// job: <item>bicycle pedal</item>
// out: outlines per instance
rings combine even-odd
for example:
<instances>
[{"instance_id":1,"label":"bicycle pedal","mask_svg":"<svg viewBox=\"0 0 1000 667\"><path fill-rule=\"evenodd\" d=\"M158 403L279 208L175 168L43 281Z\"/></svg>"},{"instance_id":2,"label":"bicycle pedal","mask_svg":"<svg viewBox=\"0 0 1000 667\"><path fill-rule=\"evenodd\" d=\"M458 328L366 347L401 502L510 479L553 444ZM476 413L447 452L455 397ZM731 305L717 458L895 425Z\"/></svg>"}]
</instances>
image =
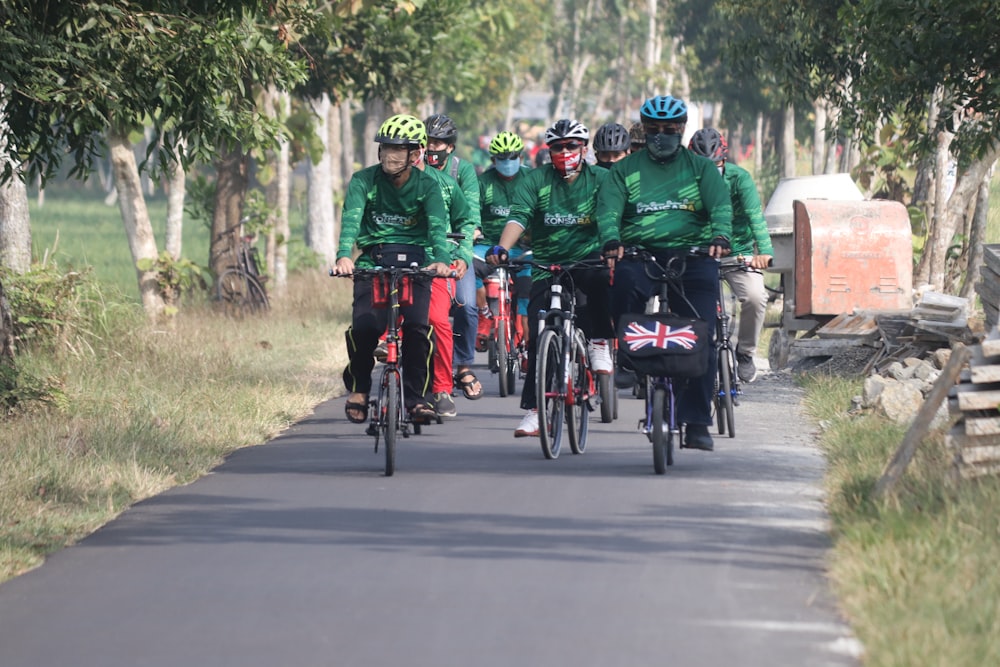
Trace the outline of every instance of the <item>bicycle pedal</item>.
<instances>
[{"instance_id":1,"label":"bicycle pedal","mask_svg":"<svg viewBox=\"0 0 1000 667\"><path fill-rule=\"evenodd\" d=\"M378 430L375 424L369 422L369 424L365 431L366 435L373 436L377 435Z\"/></svg>"}]
</instances>

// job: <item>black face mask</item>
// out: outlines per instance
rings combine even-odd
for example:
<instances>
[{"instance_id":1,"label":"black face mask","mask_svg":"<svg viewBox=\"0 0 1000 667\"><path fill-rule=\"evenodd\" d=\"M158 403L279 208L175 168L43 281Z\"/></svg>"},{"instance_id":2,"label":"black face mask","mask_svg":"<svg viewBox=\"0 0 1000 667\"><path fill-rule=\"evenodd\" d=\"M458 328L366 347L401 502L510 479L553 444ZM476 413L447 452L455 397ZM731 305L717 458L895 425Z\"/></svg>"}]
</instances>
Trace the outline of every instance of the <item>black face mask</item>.
<instances>
[{"instance_id":1,"label":"black face mask","mask_svg":"<svg viewBox=\"0 0 1000 667\"><path fill-rule=\"evenodd\" d=\"M682 138L681 134L673 134L657 133L655 134L646 134L646 149L654 160L661 163L667 162L674 158L680 147Z\"/></svg>"},{"instance_id":2,"label":"black face mask","mask_svg":"<svg viewBox=\"0 0 1000 667\"><path fill-rule=\"evenodd\" d=\"M428 165L442 170L450 152L446 149L435 151L427 150L425 160Z\"/></svg>"},{"instance_id":3,"label":"black face mask","mask_svg":"<svg viewBox=\"0 0 1000 667\"><path fill-rule=\"evenodd\" d=\"M603 167L609 170L614 163L609 161L606 162L602 161L597 161L596 164L598 166Z\"/></svg>"}]
</instances>

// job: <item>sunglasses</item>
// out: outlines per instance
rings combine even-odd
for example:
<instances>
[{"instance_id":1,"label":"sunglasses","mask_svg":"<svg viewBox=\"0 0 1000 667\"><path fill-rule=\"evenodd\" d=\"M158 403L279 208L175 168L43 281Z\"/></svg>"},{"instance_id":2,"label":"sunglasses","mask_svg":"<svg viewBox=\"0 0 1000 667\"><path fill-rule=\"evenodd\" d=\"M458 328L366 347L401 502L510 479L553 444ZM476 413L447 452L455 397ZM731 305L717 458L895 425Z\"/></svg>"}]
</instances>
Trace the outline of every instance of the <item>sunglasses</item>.
<instances>
[{"instance_id":1,"label":"sunglasses","mask_svg":"<svg viewBox=\"0 0 1000 667\"><path fill-rule=\"evenodd\" d=\"M493 157L498 160L507 160L516 159L520 157L520 153L510 152L512 153L506 153L494 154Z\"/></svg>"},{"instance_id":2,"label":"sunglasses","mask_svg":"<svg viewBox=\"0 0 1000 667\"><path fill-rule=\"evenodd\" d=\"M549 147L551 152L569 152L577 150L584 146L583 142L573 141L568 141L564 142L558 142L550 145Z\"/></svg>"}]
</instances>

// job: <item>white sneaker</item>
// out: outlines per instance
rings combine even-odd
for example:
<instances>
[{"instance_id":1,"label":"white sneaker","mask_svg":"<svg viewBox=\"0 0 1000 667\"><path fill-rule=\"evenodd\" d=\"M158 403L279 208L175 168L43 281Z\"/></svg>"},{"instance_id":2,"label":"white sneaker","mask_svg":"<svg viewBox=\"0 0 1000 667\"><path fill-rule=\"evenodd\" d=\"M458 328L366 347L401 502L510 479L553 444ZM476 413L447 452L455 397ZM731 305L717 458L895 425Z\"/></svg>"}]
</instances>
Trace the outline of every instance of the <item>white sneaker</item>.
<instances>
[{"instance_id":1,"label":"white sneaker","mask_svg":"<svg viewBox=\"0 0 1000 667\"><path fill-rule=\"evenodd\" d=\"M588 349L592 371L597 374L611 374L613 370L613 364L608 343L606 339L593 339L588 344Z\"/></svg>"},{"instance_id":2,"label":"white sneaker","mask_svg":"<svg viewBox=\"0 0 1000 667\"><path fill-rule=\"evenodd\" d=\"M527 437L537 437L539 434L539 425L538 414L536 410L531 410L525 414L514 434L514 438Z\"/></svg>"}]
</instances>

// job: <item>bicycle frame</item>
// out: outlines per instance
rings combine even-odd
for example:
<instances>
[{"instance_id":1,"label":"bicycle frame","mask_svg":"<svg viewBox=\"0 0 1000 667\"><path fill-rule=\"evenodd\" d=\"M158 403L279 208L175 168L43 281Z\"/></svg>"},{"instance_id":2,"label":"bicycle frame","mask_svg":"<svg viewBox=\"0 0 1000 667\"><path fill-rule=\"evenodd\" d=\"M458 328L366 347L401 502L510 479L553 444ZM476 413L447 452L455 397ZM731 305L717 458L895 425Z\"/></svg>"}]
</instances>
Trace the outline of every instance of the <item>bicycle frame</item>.
<instances>
[{"instance_id":1,"label":"bicycle frame","mask_svg":"<svg viewBox=\"0 0 1000 667\"><path fill-rule=\"evenodd\" d=\"M406 276L435 275L427 270L418 268L378 267L371 269L355 269L354 273L342 277L370 277L373 281L388 276L388 309L386 341L386 357L379 381L377 398L369 398L369 422L365 433L375 437L374 451L378 454L380 437L384 438L385 464L385 476L393 476L395 468L395 446L398 433L407 439L411 432L420 435L420 424L413 421L403 408L403 370L401 364L400 307L400 292L403 280Z\"/></svg>"},{"instance_id":2,"label":"bicycle frame","mask_svg":"<svg viewBox=\"0 0 1000 667\"><path fill-rule=\"evenodd\" d=\"M514 342L514 323L512 317L511 278L506 266L500 265L495 268L494 272L483 280L487 293L487 301L493 313L493 321L489 346L489 364L491 372L499 374L499 392L501 397L513 394L518 360L518 352Z\"/></svg>"},{"instance_id":3,"label":"bicycle frame","mask_svg":"<svg viewBox=\"0 0 1000 667\"><path fill-rule=\"evenodd\" d=\"M536 378L540 439L543 453L547 459L557 458L560 452L563 422L565 421L570 447L574 454L584 453L589 429L588 413L593 410L589 400L595 393L594 379L590 367L585 338L576 325L576 309L575 288L570 270L574 268L597 268L603 265L586 260L563 266L530 263L552 274L554 278L548 292L549 308L544 313L536 346Z\"/></svg>"}]
</instances>

